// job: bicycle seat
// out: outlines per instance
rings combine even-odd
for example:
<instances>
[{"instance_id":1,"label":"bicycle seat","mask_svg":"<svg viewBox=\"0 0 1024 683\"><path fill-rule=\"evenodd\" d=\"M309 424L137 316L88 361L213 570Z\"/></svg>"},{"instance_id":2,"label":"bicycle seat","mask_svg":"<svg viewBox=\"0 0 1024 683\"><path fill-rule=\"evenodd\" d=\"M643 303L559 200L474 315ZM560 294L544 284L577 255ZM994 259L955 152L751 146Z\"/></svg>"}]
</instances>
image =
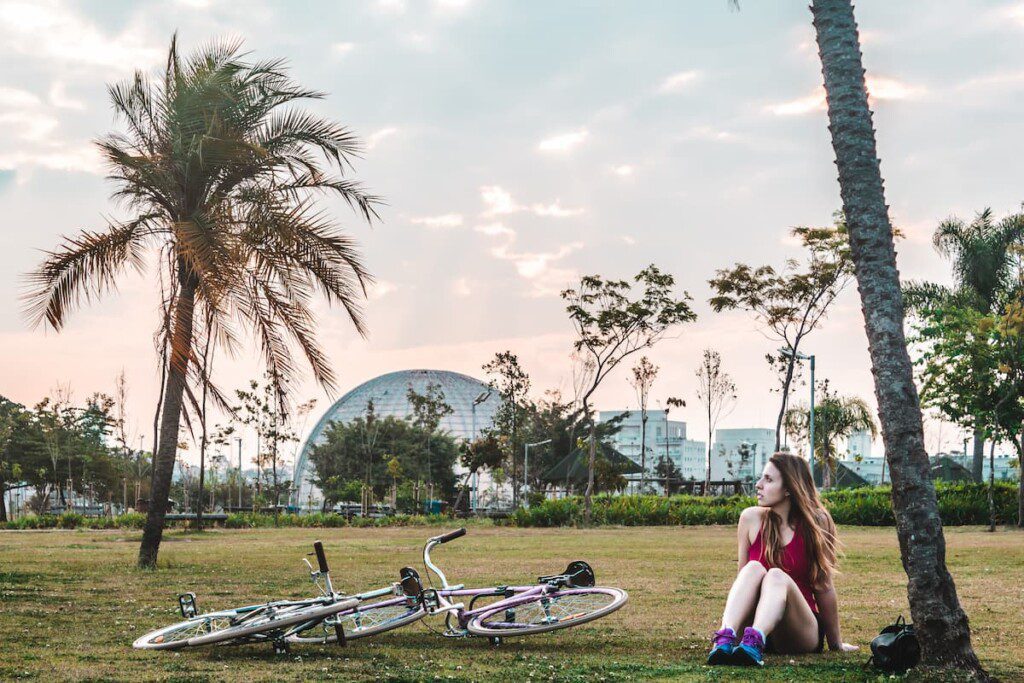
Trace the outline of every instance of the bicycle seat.
<instances>
[{"instance_id":1,"label":"bicycle seat","mask_svg":"<svg viewBox=\"0 0 1024 683\"><path fill-rule=\"evenodd\" d=\"M588 563L584 561L577 560L569 563L566 569L562 574L538 577L539 582L544 583L552 583L573 588L582 588L591 587L596 584L596 580L594 572Z\"/></svg>"},{"instance_id":2,"label":"bicycle seat","mask_svg":"<svg viewBox=\"0 0 1024 683\"><path fill-rule=\"evenodd\" d=\"M400 570L400 584L405 595L409 597L418 597L421 593L423 589L420 577L417 571L411 567L405 567Z\"/></svg>"}]
</instances>

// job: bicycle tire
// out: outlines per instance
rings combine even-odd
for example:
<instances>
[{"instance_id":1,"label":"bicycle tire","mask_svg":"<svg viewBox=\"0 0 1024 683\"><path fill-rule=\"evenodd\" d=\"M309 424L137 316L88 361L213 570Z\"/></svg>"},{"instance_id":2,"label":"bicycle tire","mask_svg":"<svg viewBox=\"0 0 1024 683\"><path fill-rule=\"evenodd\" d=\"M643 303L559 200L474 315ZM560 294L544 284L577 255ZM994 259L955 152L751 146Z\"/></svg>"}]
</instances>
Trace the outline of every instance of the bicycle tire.
<instances>
[{"instance_id":1,"label":"bicycle tire","mask_svg":"<svg viewBox=\"0 0 1024 683\"><path fill-rule=\"evenodd\" d=\"M340 622L346 640L352 640L375 635L411 624L427 615L421 604L410 605L405 601L392 597L375 603L361 604L351 609L337 613L333 618L327 619L311 628L289 636L286 640L290 643L301 644L326 644L336 642L337 636L333 622Z\"/></svg>"},{"instance_id":2,"label":"bicycle tire","mask_svg":"<svg viewBox=\"0 0 1024 683\"><path fill-rule=\"evenodd\" d=\"M215 624L224 628L229 628L233 619L243 613L236 609L228 609L201 615L164 627L148 632L134 641L132 647L136 649L156 650L173 649L179 649L188 646L188 640L196 635L209 632L209 624Z\"/></svg>"},{"instance_id":3,"label":"bicycle tire","mask_svg":"<svg viewBox=\"0 0 1024 683\"><path fill-rule=\"evenodd\" d=\"M500 606L475 616L467 624L467 630L473 635L502 638L538 634L585 624L608 615L620 609L628 600L628 594L622 589L597 586L588 588L572 589L561 589L546 595L539 595L512 608L514 621L506 621L508 608ZM551 613L554 605L557 616Z\"/></svg>"},{"instance_id":4,"label":"bicycle tire","mask_svg":"<svg viewBox=\"0 0 1024 683\"><path fill-rule=\"evenodd\" d=\"M253 623L239 625L189 639L186 644L190 647L217 644L245 638L267 632L281 629L308 621L322 619L359 604L357 599L352 598L331 603L294 607L268 617L257 618Z\"/></svg>"}]
</instances>

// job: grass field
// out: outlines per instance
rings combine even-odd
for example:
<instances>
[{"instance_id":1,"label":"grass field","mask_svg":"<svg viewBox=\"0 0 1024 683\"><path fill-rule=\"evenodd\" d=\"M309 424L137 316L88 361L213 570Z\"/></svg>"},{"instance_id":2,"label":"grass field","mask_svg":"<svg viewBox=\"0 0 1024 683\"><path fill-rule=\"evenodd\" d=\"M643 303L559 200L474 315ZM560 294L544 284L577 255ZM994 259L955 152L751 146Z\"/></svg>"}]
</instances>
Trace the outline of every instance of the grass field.
<instances>
[{"instance_id":1,"label":"grass field","mask_svg":"<svg viewBox=\"0 0 1024 683\"><path fill-rule=\"evenodd\" d=\"M297 529L171 533L164 538L158 572L142 572L133 568L140 534L121 531L0 532L0 679L175 681L366 680L876 680L864 667L867 643L890 618L909 613L894 529L840 528L847 552L837 584L845 640L863 646L859 654L769 658L763 671L705 667L704 657L735 570L734 529L723 527L673 527L574 529L522 529L475 526L466 537L435 550L434 558L453 581L474 585L532 581L536 576L561 571L570 559L586 559L594 566L599 582L629 590L630 603L610 617L578 629L516 641L495 648L482 639L448 640L426 628L441 629L441 624L428 621L347 646L295 647L290 655L275 656L268 645L188 650L178 653L133 651L129 645L139 634L177 619L175 595L192 589L206 610L275 598L307 596L312 589L300 560L317 537L324 540L336 585L351 593L396 581L400 566L418 566L423 539L441 531L427 528L347 529ZM991 672L1006 680L1024 680L1024 640L1019 635L1024 603L1024 533L1006 529L990 535L974 527L947 528L947 560L971 622L976 650ZM920 672L909 680L928 680Z\"/></svg>"}]
</instances>

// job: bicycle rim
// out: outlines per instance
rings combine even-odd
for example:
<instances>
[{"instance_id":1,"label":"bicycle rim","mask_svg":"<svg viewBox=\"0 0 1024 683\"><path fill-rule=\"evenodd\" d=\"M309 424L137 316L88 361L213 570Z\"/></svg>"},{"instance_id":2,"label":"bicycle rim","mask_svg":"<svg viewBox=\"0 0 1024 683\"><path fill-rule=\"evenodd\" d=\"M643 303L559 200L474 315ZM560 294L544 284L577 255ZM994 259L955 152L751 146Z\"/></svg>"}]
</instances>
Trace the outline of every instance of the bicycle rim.
<instances>
[{"instance_id":1,"label":"bicycle rim","mask_svg":"<svg viewBox=\"0 0 1024 683\"><path fill-rule=\"evenodd\" d=\"M354 599L347 599L332 603L292 607L287 606L272 614L261 615L248 622L212 633L191 638L188 642L188 646L200 646L241 640L279 630L308 621L316 621L352 607L358 602Z\"/></svg>"},{"instance_id":2,"label":"bicycle rim","mask_svg":"<svg viewBox=\"0 0 1024 683\"><path fill-rule=\"evenodd\" d=\"M191 638L224 630L232 626L232 621L239 613L233 609L198 616L163 628L152 631L140 637L133 642L133 648L140 649L177 649L187 646Z\"/></svg>"},{"instance_id":3,"label":"bicycle rim","mask_svg":"<svg viewBox=\"0 0 1024 683\"><path fill-rule=\"evenodd\" d=\"M608 615L622 607L628 599L628 594L620 589L605 587L593 587L582 589L564 589L518 604L511 608L500 607L477 615L467 625L467 630L474 635L493 637L507 637L536 634L582 625Z\"/></svg>"},{"instance_id":4,"label":"bicycle rim","mask_svg":"<svg viewBox=\"0 0 1024 683\"><path fill-rule=\"evenodd\" d=\"M324 644L338 641L334 624L341 624L346 640L350 640L374 635L407 625L424 617L425 613L420 604L412 604L392 598L374 603L360 605L353 609L343 611L321 622L288 637L288 642L308 644Z\"/></svg>"}]
</instances>

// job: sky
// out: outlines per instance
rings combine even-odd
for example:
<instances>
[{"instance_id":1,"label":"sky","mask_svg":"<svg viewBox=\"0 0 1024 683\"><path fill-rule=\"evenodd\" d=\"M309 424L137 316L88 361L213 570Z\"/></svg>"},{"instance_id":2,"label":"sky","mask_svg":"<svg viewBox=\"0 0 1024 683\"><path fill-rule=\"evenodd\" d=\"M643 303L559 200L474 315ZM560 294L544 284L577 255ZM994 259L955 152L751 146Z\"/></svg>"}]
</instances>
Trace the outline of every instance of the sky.
<instances>
[{"instance_id":1,"label":"sky","mask_svg":"<svg viewBox=\"0 0 1024 683\"><path fill-rule=\"evenodd\" d=\"M175 30L185 52L216 38L239 37L256 58L285 57L297 82L329 94L307 108L343 123L361 136L366 148L355 175L387 202L371 227L336 200L323 205L359 242L375 281L365 304L369 336L361 339L341 310L317 304L318 333L339 377L340 393L329 395L306 375L297 387L296 402L317 398L317 414L352 387L383 372L434 367L484 377L480 367L501 350L518 354L538 397L549 388L571 395L571 328L559 292L587 273L626 279L651 263L676 276L677 293L688 292L699 319L676 330L647 354L661 370L651 392L654 406L675 395L690 405L673 413L697 440L708 428L697 407L695 370L705 347L717 350L738 388L738 401L718 427L773 427L779 400L764 355L776 347L747 313L712 313L707 280L736 262L779 266L802 252L788 233L793 226L829 225L840 200L810 16L805 3L707 2L548 2L513 0L386 0L359 2L229 2L225 0L32 2L0 1L0 394L29 406L64 385L80 400L97 390L112 393L118 372L128 379L130 429L149 445L159 377L153 334L159 321L154 269L124 276L117 291L79 309L60 333L29 326L21 309L26 276L65 235L103 228L105 218L123 218L91 141L117 129L105 88L140 71L158 71ZM1000 216L1019 210L1024 196L1020 123L1024 118L1024 2L863 0L856 5L890 216L906 237L897 246L901 277L949 282L949 267L930 247L931 232L947 216L966 218L989 206ZM859 299L851 285L803 349L816 355L818 373L836 391L876 403ZM255 344L237 358L217 358L216 380L228 391L259 375ZM600 410L636 407L627 367L618 369L596 395ZM925 443L931 451L954 448L962 437L955 427L928 420Z\"/></svg>"}]
</instances>

